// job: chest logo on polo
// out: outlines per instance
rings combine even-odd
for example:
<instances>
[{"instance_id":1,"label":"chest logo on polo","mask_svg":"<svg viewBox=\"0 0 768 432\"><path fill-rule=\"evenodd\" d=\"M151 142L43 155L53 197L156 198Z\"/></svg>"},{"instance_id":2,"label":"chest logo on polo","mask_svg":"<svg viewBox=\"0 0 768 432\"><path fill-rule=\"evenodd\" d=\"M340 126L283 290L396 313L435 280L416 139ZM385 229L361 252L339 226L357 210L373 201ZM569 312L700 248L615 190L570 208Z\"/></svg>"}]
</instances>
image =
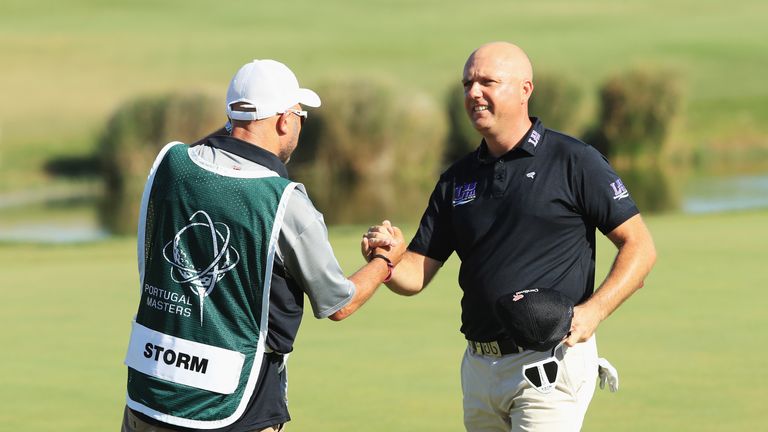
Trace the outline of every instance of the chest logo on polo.
<instances>
[{"instance_id":1,"label":"chest logo on polo","mask_svg":"<svg viewBox=\"0 0 768 432\"><path fill-rule=\"evenodd\" d=\"M629 197L629 193L628 191L620 179L618 179L609 185L611 186L614 193L613 199L618 200Z\"/></svg>"},{"instance_id":2,"label":"chest logo on polo","mask_svg":"<svg viewBox=\"0 0 768 432\"><path fill-rule=\"evenodd\" d=\"M216 283L238 264L240 258L238 253L230 244L230 229L226 224L219 222L213 222L209 215L201 210L194 213L189 219L190 223L181 228L163 248L163 255L166 261L171 265L170 274L172 279L176 282L191 289L199 297L200 320L201 326L203 322L203 307L205 299L215 287Z\"/></svg>"},{"instance_id":3,"label":"chest logo on polo","mask_svg":"<svg viewBox=\"0 0 768 432\"><path fill-rule=\"evenodd\" d=\"M530 172L528 172L525 176L530 179L533 180L536 174L535 170Z\"/></svg>"},{"instance_id":4,"label":"chest logo on polo","mask_svg":"<svg viewBox=\"0 0 768 432\"><path fill-rule=\"evenodd\" d=\"M469 203L474 200L477 196L477 181L459 185L454 188L454 193L452 203L454 207Z\"/></svg>"}]
</instances>

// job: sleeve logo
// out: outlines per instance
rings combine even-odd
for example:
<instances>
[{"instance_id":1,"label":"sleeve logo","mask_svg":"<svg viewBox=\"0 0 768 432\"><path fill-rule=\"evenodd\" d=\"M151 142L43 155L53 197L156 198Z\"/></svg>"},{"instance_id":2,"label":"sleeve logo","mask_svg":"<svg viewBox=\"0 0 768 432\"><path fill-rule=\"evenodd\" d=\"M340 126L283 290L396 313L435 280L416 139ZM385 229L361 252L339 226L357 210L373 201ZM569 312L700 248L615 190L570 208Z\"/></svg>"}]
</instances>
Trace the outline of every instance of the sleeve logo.
<instances>
[{"instance_id":1,"label":"sleeve logo","mask_svg":"<svg viewBox=\"0 0 768 432\"><path fill-rule=\"evenodd\" d=\"M614 193L613 199L618 200L629 197L629 193L628 191L620 179L618 179L609 185L611 186Z\"/></svg>"}]
</instances>

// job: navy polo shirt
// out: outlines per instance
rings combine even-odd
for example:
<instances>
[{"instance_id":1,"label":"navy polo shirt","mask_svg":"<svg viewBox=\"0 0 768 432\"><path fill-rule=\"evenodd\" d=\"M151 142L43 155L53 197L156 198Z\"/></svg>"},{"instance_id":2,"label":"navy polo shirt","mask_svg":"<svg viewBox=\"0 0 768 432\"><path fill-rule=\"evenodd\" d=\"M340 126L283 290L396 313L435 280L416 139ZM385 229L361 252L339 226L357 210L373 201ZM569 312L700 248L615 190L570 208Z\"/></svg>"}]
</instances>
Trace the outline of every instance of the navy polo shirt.
<instances>
[{"instance_id":1,"label":"navy polo shirt","mask_svg":"<svg viewBox=\"0 0 768 432\"><path fill-rule=\"evenodd\" d=\"M477 150L457 161L442 174L432 194L416 234L408 249L444 263L455 250L461 261L459 284L463 291L461 330L468 339L482 342L509 338L495 314L495 301L503 295L526 289L556 289L578 304L589 298L594 289L595 253L595 229L606 234L639 212L623 183L604 157L592 147L576 139L544 127L538 119L531 117L532 127L512 150L498 158L491 157L484 140Z\"/></svg>"}]
</instances>

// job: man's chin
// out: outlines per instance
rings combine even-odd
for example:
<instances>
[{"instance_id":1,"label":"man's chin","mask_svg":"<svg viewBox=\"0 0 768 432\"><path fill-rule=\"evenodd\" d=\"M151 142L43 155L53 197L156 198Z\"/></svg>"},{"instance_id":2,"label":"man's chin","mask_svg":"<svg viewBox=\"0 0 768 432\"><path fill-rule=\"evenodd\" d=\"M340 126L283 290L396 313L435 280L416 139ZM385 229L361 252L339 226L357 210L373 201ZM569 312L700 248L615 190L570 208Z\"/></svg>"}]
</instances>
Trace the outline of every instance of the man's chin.
<instances>
[{"instance_id":1,"label":"man's chin","mask_svg":"<svg viewBox=\"0 0 768 432\"><path fill-rule=\"evenodd\" d=\"M471 119L471 123L474 129L481 133L490 129L491 126L490 126L489 122L481 120L477 121L473 119Z\"/></svg>"}]
</instances>

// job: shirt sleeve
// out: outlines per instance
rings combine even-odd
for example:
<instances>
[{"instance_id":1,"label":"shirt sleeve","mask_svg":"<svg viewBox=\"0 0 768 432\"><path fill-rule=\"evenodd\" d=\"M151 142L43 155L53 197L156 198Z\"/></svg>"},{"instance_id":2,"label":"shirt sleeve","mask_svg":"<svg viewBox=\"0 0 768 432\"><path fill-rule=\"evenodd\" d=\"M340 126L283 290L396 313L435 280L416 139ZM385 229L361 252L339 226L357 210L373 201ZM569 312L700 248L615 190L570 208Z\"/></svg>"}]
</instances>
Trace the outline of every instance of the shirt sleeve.
<instances>
[{"instance_id":1,"label":"shirt sleeve","mask_svg":"<svg viewBox=\"0 0 768 432\"><path fill-rule=\"evenodd\" d=\"M346 278L334 254L328 239L328 233L322 214L317 211L300 185L293 191L286 208L286 214L278 241L278 250L287 273L303 290L309 298L315 318L328 317L349 303L355 294L355 284Z\"/></svg>"},{"instance_id":2,"label":"shirt sleeve","mask_svg":"<svg viewBox=\"0 0 768 432\"><path fill-rule=\"evenodd\" d=\"M604 156L591 146L584 146L583 150L575 157L574 181L577 203L584 217L605 235L639 212L626 186Z\"/></svg>"},{"instance_id":3,"label":"shirt sleeve","mask_svg":"<svg viewBox=\"0 0 768 432\"><path fill-rule=\"evenodd\" d=\"M451 210L450 200L451 182L446 180L448 176L444 174L438 182L430 197L427 207L423 215L417 232L409 245L409 250L431 258L444 263L448 259L455 249L454 241L455 237L452 233Z\"/></svg>"}]
</instances>

